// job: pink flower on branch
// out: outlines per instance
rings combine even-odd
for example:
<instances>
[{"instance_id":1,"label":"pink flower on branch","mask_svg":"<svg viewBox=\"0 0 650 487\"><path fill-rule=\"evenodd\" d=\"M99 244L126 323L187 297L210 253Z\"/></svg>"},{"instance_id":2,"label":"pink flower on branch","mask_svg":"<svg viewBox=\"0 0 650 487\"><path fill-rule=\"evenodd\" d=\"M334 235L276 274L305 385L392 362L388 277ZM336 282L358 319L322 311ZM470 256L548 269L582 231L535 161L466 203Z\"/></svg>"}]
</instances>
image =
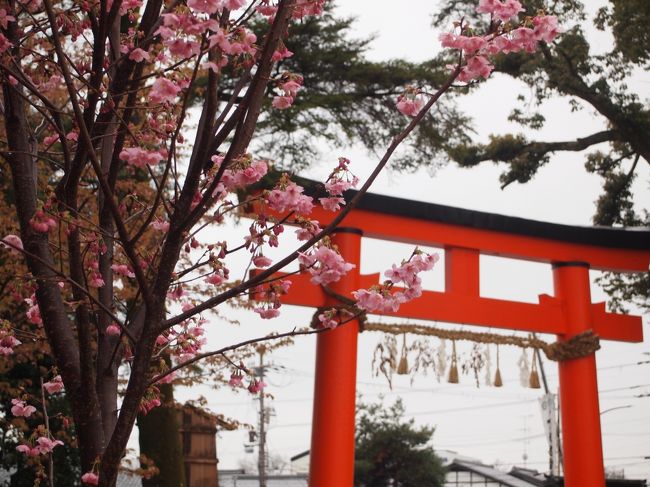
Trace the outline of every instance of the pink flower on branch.
<instances>
[{"instance_id":1,"label":"pink flower on branch","mask_svg":"<svg viewBox=\"0 0 650 487\"><path fill-rule=\"evenodd\" d=\"M415 117L419 113L422 108L423 104L423 100L418 97L408 97L403 95L398 98L396 105L398 110L403 114L408 116Z\"/></svg>"},{"instance_id":2,"label":"pink flower on branch","mask_svg":"<svg viewBox=\"0 0 650 487\"><path fill-rule=\"evenodd\" d=\"M310 274L312 274L311 283L318 284L326 285L337 281L342 277L350 270L356 267L354 264L346 263L340 254L328 247L322 245L305 253L299 253L298 261L301 265L305 266Z\"/></svg>"},{"instance_id":3,"label":"pink flower on branch","mask_svg":"<svg viewBox=\"0 0 650 487\"><path fill-rule=\"evenodd\" d=\"M98 485L99 481L99 476L95 473L91 472L87 472L82 475L81 478L82 483L89 485Z\"/></svg>"},{"instance_id":4,"label":"pink flower on branch","mask_svg":"<svg viewBox=\"0 0 650 487\"><path fill-rule=\"evenodd\" d=\"M146 150L138 147L124 148L119 154L119 158L124 161L129 165L140 168L144 168L148 165L157 165L162 160L167 156L159 150Z\"/></svg>"},{"instance_id":5,"label":"pink flower on branch","mask_svg":"<svg viewBox=\"0 0 650 487\"><path fill-rule=\"evenodd\" d=\"M129 59L134 61L138 63L144 61L148 61L150 60L150 56L148 52L140 48L135 48L129 55Z\"/></svg>"},{"instance_id":6,"label":"pink flower on branch","mask_svg":"<svg viewBox=\"0 0 650 487\"><path fill-rule=\"evenodd\" d=\"M154 103L161 103L165 104L174 102L181 89L177 84L165 78L158 78L153 84L152 88L149 94L149 99Z\"/></svg>"},{"instance_id":7,"label":"pink flower on branch","mask_svg":"<svg viewBox=\"0 0 650 487\"><path fill-rule=\"evenodd\" d=\"M391 312L396 312L402 304L420 296L422 292L419 273L432 269L439 258L437 254L427 254L416 250L409 260L404 262L400 266L392 265L391 269L386 271L385 275L388 279L384 284L371 287L369 290L361 289L352 293L357 301L357 306L365 311L382 313ZM394 284L404 283L405 288L394 288Z\"/></svg>"},{"instance_id":8,"label":"pink flower on branch","mask_svg":"<svg viewBox=\"0 0 650 487\"><path fill-rule=\"evenodd\" d=\"M491 14L495 18L503 22L507 22L511 19L518 16L519 12L525 11L524 9L518 0L504 0L503 2L499 0L480 0L475 12Z\"/></svg>"},{"instance_id":9,"label":"pink flower on branch","mask_svg":"<svg viewBox=\"0 0 650 487\"><path fill-rule=\"evenodd\" d=\"M57 375L50 381L44 383L43 388L50 394L54 394L60 392L64 389L63 381L60 375Z\"/></svg>"},{"instance_id":10,"label":"pink flower on branch","mask_svg":"<svg viewBox=\"0 0 650 487\"><path fill-rule=\"evenodd\" d=\"M8 234L0 241L0 245L13 251L18 252L19 250L23 250L23 244L21 239L18 235Z\"/></svg>"},{"instance_id":11,"label":"pink flower on branch","mask_svg":"<svg viewBox=\"0 0 650 487\"><path fill-rule=\"evenodd\" d=\"M17 339L8 331L0 328L0 355L7 356L13 354L15 347L23 343Z\"/></svg>"},{"instance_id":12,"label":"pink flower on branch","mask_svg":"<svg viewBox=\"0 0 650 487\"><path fill-rule=\"evenodd\" d=\"M24 417L26 418L31 416L36 410L35 406L27 405L24 401L17 399L12 399L12 404L11 411L14 416L20 417Z\"/></svg>"}]
</instances>

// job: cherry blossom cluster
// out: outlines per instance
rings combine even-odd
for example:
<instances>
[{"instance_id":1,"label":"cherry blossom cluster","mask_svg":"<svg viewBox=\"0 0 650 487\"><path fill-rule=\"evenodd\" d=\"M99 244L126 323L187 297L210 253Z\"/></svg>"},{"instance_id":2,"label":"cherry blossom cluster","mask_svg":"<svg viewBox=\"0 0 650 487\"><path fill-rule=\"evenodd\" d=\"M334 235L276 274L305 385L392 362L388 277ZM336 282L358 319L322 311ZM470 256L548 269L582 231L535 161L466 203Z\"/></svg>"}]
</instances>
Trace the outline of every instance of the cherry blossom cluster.
<instances>
[{"instance_id":1,"label":"cherry blossom cluster","mask_svg":"<svg viewBox=\"0 0 650 487\"><path fill-rule=\"evenodd\" d=\"M249 383L246 389L252 394L259 394L267 385L267 384L253 376L249 370L241 362L232 372L228 382L229 385L236 388L243 388L246 375L250 375Z\"/></svg>"},{"instance_id":2,"label":"cherry blossom cluster","mask_svg":"<svg viewBox=\"0 0 650 487\"><path fill-rule=\"evenodd\" d=\"M231 163L226 170L224 170L214 194L222 194L225 196L226 191L230 192L240 188L244 188L259 181L263 176L267 174L269 167L267 161L261 160L255 160L248 154ZM223 162L224 156L220 155L216 155L211 158L214 165L210 173L217 173Z\"/></svg>"},{"instance_id":3,"label":"cherry blossom cluster","mask_svg":"<svg viewBox=\"0 0 650 487\"><path fill-rule=\"evenodd\" d=\"M267 192L266 197L266 202L270 208L279 213L294 212L300 215L307 215L311 213L314 207L313 199L304 194L304 188L289 179L287 175L284 174L273 190Z\"/></svg>"},{"instance_id":4,"label":"cherry blossom cluster","mask_svg":"<svg viewBox=\"0 0 650 487\"><path fill-rule=\"evenodd\" d=\"M43 425L39 425L28 441L21 444L16 447L17 451L29 457L36 457L51 453L54 447L65 444L59 440L53 440L48 432ZM27 399L23 397L12 399L12 403L11 412L13 416L20 417L29 418L38 410L33 406L27 403ZM50 381L43 383L43 389L49 394L54 394L63 390L63 383L59 374Z\"/></svg>"},{"instance_id":5,"label":"cherry blossom cluster","mask_svg":"<svg viewBox=\"0 0 650 487\"><path fill-rule=\"evenodd\" d=\"M327 240L321 244L313 248L306 252L299 253L298 261L312 276L310 280L313 284L320 285L327 285L339 280L352 269L356 267L354 264L347 263L339 253L327 245Z\"/></svg>"},{"instance_id":6,"label":"cherry blossom cluster","mask_svg":"<svg viewBox=\"0 0 650 487\"><path fill-rule=\"evenodd\" d=\"M338 211L341 205L345 205L345 201L342 194L349 189L356 187L359 181L357 177L352 174L349 170L350 160L340 156L337 168L330 174L324 186L329 196L318 199L324 209L331 211Z\"/></svg>"},{"instance_id":7,"label":"cherry blossom cluster","mask_svg":"<svg viewBox=\"0 0 650 487\"><path fill-rule=\"evenodd\" d=\"M374 286L367 290L363 288L352 293L356 300L358 307L368 312L393 313L397 311L402 304L422 295L420 272L431 270L439 258L437 254L427 254L416 249L410 259L402 262L400 266L392 265L391 269L387 270L384 274L388 279L383 284ZM395 287L400 283L404 287Z\"/></svg>"},{"instance_id":8,"label":"cherry blossom cluster","mask_svg":"<svg viewBox=\"0 0 650 487\"><path fill-rule=\"evenodd\" d=\"M540 42L550 43L560 33L556 17L551 15L538 15L534 17L526 17L519 25L519 14L525 10L519 0L480 0L476 12L491 15L490 32L484 35L475 35L472 30L459 22L460 33L448 32L439 35L442 47L460 50L463 56L463 64L457 77L458 81L467 82L480 78L487 79L495 67L489 57L502 53L506 54L523 51L532 53L536 51ZM415 117L423 107L425 101L418 89L409 86L397 99L396 108L404 115Z\"/></svg>"},{"instance_id":9,"label":"cherry blossom cluster","mask_svg":"<svg viewBox=\"0 0 650 487\"><path fill-rule=\"evenodd\" d=\"M2 322L4 323L0 323L0 355L8 356L14 353L14 348L23 343L15 337L13 332L11 328L7 322Z\"/></svg>"},{"instance_id":10,"label":"cherry blossom cluster","mask_svg":"<svg viewBox=\"0 0 650 487\"><path fill-rule=\"evenodd\" d=\"M289 73L283 73L280 80L277 84L277 87L283 95L275 96L272 101L272 106L277 109L287 109L294 103L298 90L302 87L303 79L300 75ZM285 51L278 55L285 57L289 57L289 51Z\"/></svg>"},{"instance_id":11,"label":"cherry blossom cluster","mask_svg":"<svg viewBox=\"0 0 650 487\"><path fill-rule=\"evenodd\" d=\"M61 440L53 440L46 436L37 437L34 443L28 444L24 443L15 447L17 451L22 453L29 457L36 457L42 455L51 453L55 447L64 444Z\"/></svg>"},{"instance_id":12,"label":"cherry blossom cluster","mask_svg":"<svg viewBox=\"0 0 650 487\"><path fill-rule=\"evenodd\" d=\"M257 299L259 299L261 303L260 305L254 308L254 311L259 314L261 318L266 319L276 318L280 313L279 309L281 306L280 297L287 294L292 283L289 279L278 280L265 286L258 286L255 291Z\"/></svg>"},{"instance_id":13,"label":"cherry blossom cluster","mask_svg":"<svg viewBox=\"0 0 650 487\"><path fill-rule=\"evenodd\" d=\"M466 61L458 77L458 81L467 82L480 77L487 79L494 67L487 57L501 53L509 53L523 51L531 53L536 51L539 41L550 42L559 34L556 17L543 15L525 19L522 25L511 29L509 22L518 20L519 13L525 10L518 0L481 0L476 12L490 14L493 20L494 30L485 36L475 35L465 35L466 29L461 28L461 33L445 33L440 36L442 46L462 51Z\"/></svg>"},{"instance_id":14,"label":"cherry blossom cluster","mask_svg":"<svg viewBox=\"0 0 650 487\"><path fill-rule=\"evenodd\" d=\"M145 415L152 409L161 405L160 396L160 390L155 385L151 385L146 391L144 395L141 400L139 407L140 413Z\"/></svg>"}]
</instances>

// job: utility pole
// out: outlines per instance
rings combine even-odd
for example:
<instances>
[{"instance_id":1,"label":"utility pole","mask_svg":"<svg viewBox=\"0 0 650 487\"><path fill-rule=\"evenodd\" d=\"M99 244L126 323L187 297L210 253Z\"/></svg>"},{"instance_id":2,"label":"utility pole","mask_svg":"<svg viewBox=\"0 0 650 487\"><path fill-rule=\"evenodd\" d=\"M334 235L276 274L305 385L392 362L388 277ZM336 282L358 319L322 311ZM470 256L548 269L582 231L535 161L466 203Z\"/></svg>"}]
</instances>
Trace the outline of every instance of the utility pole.
<instances>
[{"instance_id":1,"label":"utility pole","mask_svg":"<svg viewBox=\"0 0 650 487\"><path fill-rule=\"evenodd\" d=\"M266 451L265 447L266 439L266 414L264 402L264 392L263 389L259 391L259 402L260 406L259 417L259 432L258 463L258 467L259 483L260 487L266 487ZM264 356L265 348L261 345L257 350L259 357L259 367L256 374L259 378L260 383L264 381L264 372L265 368L264 363Z\"/></svg>"}]
</instances>

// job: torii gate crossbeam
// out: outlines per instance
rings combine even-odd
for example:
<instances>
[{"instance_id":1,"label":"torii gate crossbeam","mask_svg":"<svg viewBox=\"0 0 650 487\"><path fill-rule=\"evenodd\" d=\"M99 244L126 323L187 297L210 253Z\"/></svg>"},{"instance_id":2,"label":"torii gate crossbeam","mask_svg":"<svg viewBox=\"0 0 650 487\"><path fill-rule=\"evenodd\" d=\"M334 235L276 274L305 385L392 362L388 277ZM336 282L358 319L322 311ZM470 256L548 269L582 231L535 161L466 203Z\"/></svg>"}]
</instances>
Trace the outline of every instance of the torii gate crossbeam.
<instances>
[{"instance_id":1,"label":"torii gate crossbeam","mask_svg":"<svg viewBox=\"0 0 650 487\"><path fill-rule=\"evenodd\" d=\"M565 340L591 329L602 339L636 342L643 341L640 317L607 313L604 303L591 303L589 269L629 272L647 272L650 259L650 231L568 226L546 223L366 193L332 237L346 261L356 264L356 268L333 287L338 294L349 295L353 291L379 282L379 275L360 276L361 236L445 248L445 292L425 291L422 297L403 305L394 316L495 327L524 331L556 334L559 340ZM310 487L347 487L353 484L357 338L358 323L349 324L318 336L310 471ZM567 487L601 487L605 485L600 425L595 353L586 357L559 362L565 483ZM525 303L481 297L479 287L479 257L481 253L552 264L555 296L541 295L538 304ZM310 284L308 273L291 277L293 290L282 301L287 304L317 307L334 304L321 288ZM321 209L311 216L325 226L336 215Z\"/></svg>"}]
</instances>

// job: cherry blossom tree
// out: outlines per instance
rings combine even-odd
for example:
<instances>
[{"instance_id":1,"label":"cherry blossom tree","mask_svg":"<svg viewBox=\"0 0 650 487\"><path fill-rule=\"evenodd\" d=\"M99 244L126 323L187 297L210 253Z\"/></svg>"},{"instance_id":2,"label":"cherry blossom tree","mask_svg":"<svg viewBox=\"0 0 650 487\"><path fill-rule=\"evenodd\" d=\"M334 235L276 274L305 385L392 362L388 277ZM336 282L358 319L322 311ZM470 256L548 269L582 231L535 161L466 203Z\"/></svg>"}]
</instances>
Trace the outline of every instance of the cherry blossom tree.
<instances>
[{"instance_id":1,"label":"cherry blossom tree","mask_svg":"<svg viewBox=\"0 0 650 487\"><path fill-rule=\"evenodd\" d=\"M477 83L492 71L491 56L501 52L532 52L540 42L551 42L558 31L554 16L519 17L522 7L517 0L480 0L478 12L490 16L482 33L461 21L440 39L456 55L446 80L437 86L406 87L396 100L395 115L404 121L404 129L388 145L370 177L361 184L351 172L350 161L343 157L336 161L318 199L310 196L286 174L271 187L255 192L248 189L266 175L273 163L248 152L262 110L289 110L304 84L300 73L273 71L274 64L292 54L285 46L293 22L321 13L326 0L147 0L2 0L0 7L0 76L2 80L2 175L12 183L9 195L17 226L2 239L3 251L24 260L28 273L15 289L23 303L24 317L36 330L24 337L10 319L0 327L1 355L9 357L28 340L48 346L56 365L43 378L41 398L17 396L11 412L18 418L32 415L37 404L45 408L47 395L65 390L71 408L85 485L113 485L137 414L160 405L158 386L170 380L176 370L226 350L201 352L205 314L256 292L266 298L253 310L267 320L280 314L280 295L291 291L289 281L273 281L272 275L297 259L316 285L326 285L341 278L350 268L327 237L373 182L402 141L416 128L427 112L455 84ZM433 267L436 257L417 251L387 272L384 284L354 293L361 311L391 310L421 294L419 273ZM44 423L23 437L17 450L39 464L63 441L52 436L44 413ZM216 236L231 214L254 207L248 236L242 242L203 241L202 228L212 227ZM278 245L287 224L295 226L301 245L273 263L263 251ZM324 332L353 318L333 308L320 314L318 329L280 334L275 337ZM243 280L232 279L225 257L235 252L248 252L249 266L258 270ZM339 213L325 229L309 216L316 204ZM244 386L245 367L233 363L232 387ZM124 363L128 382L118 405L118 368ZM223 101L219 88L226 72L229 82L236 79L230 98ZM267 20L264 34L257 36L247 26L254 17ZM190 99L201 99L194 131ZM246 387L255 394L264 386L252 377ZM344 191L360 183L359 193L346 201ZM42 470L41 478L51 478L51 471ZM247 195L237 203L234 193Z\"/></svg>"}]
</instances>

